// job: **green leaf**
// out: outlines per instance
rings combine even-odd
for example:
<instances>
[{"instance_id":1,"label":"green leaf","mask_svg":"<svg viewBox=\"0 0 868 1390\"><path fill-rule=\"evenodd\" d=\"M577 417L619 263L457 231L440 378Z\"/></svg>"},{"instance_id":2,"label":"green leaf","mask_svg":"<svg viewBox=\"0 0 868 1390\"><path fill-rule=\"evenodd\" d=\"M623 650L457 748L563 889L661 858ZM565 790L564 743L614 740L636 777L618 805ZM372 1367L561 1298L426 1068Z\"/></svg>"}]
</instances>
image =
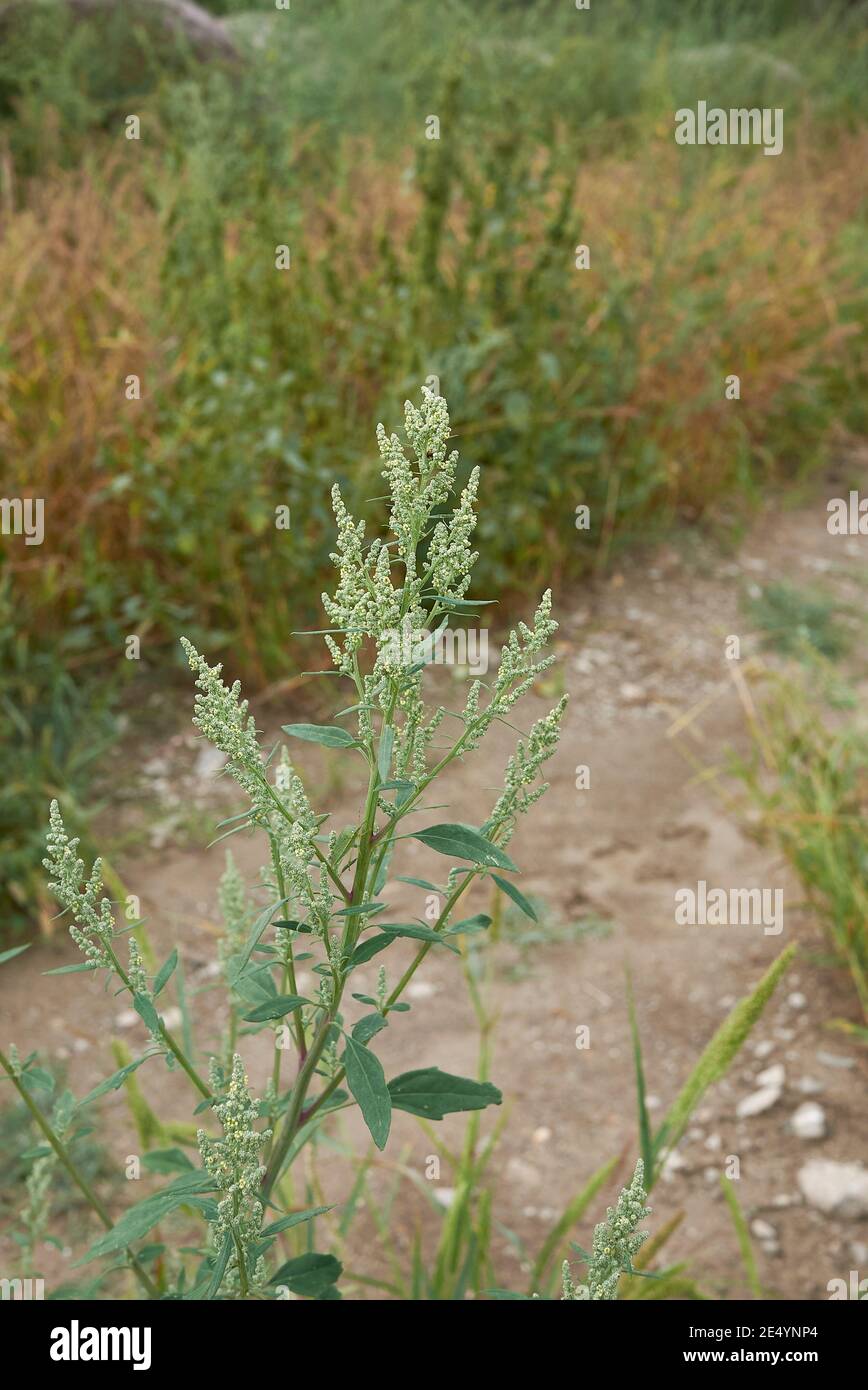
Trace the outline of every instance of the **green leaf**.
<instances>
[{"instance_id":1,"label":"green leaf","mask_svg":"<svg viewBox=\"0 0 868 1390\"><path fill-rule=\"evenodd\" d=\"M506 854L472 826L456 823L442 823L414 833L408 838L416 838L433 850L449 857L468 860L481 866L494 867L517 871L517 867Z\"/></svg>"},{"instance_id":2,"label":"green leaf","mask_svg":"<svg viewBox=\"0 0 868 1390\"><path fill-rule=\"evenodd\" d=\"M764 1295L748 1226L739 1202L733 1182L725 1174L721 1174L720 1183L734 1226L744 1267L753 1298L762 1300Z\"/></svg>"},{"instance_id":3,"label":"green leaf","mask_svg":"<svg viewBox=\"0 0 868 1390\"><path fill-rule=\"evenodd\" d=\"M300 723L282 726L283 733L302 740L323 745L329 747L353 747L358 746L357 740L346 730L337 726L322 726L311 724Z\"/></svg>"},{"instance_id":4,"label":"green leaf","mask_svg":"<svg viewBox=\"0 0 868 1390\"><path fill-rule=\"evenodd\" d=\"M383 934L392 937L410 938L445 946L450 950L457 953L458 948L452 945L445 939L445 935L421 924L412 923L404 924L382 924L380 928Z\"/></svg>"},{"instance_id":5,"label":"green leaf","mask_svg":"<svg viewBox=\"0 0 868 1390\"><path fill-rule=\"evenodd\" d=\"M42 1092L49 1095L53 1092L55 1085L55 1080L47 1070L37 1067L30 1067L22 1071L20 1081L29 1092Z\"/></svg>"},{"instance_id":6,"label":"green leaf","mask_svg":"<svg viewBox=\"0 0 868 1390\"><path fill-rule=\"evenodd\" d=\"M375 896L382 892L387 880L394 851L394 843L390 842L386 847L377 874L373 887L373 891Z\"/></svg>"},{"instance_id":7,"label":"green leaf","mask_svg":"<svg viewBox=\"0 0 868 1390\"><path fill-rule=\"evenodd\" d=\"M436 602L458 613L464 613L471 612L479 606L489 606L496 603L496 600L473 600L441 595L434 595Z\"/></svg>"},{"instance_id":8,"label":"green leaf","mask_svg":"<svg viewBox=\"0 0 868 1390\"><path fill-rule=\"evenodd\" d=\"M258 1022L280 1018L295 1011L310 1001L303 997L295 995L280 995L261 1004L243 1016L245 1021L252 1022Z\"/></svg>"},{"instance_id":9,"label":"green leaf","mask_svg":"<svg viewBox=\"0 0 868 1390\"><path fill-rule=\"evenodd\" d=\"M249 961L253 951L274 914L278 909L284 906L287 900L282 899L263 911L253 926L244 949L239 955L232 958L234 967L234 975L240 974Z\"/></svg>"},{"instance_id":10,"label":"green leaf","mask_svg":"<svg viewBox=\"0 0 868 1390\"><path fill-rule=\"evenodd\" d=\"M536 912L530 902L520 890L511 882L494 873L492 877L498 886L519 908L527 917L536 922L538 920Z\"/></svg>"},{"instance_id":11,"label":"green leaf","mask_svg":"<svg viewBox=\"0 0 868 1390\"><path fill-rule=\"evenodd\" d=\"M388 1087L393 1107L424 1118L438 1120L451 1113L483 1109L492 1104L502 1104L502 1093L490 1083L460 1077L443 1072L435 1067L403 1073L389 1082Z\"/></svg>"},{"instance_id":12,"label":"green leaf","mask_svg":"<svg viewBox=\"0 0 868 1390\"><path fill-rule=\"evenodd\" d=\"M177 949L174 949L160 970L155 978L153 986L153 994L155 998L157 997L168 982L177 966L178 962L178 954Z\"/></svg>"},{"instance_id":13,"label":"green leaf","mask_svg":"<svg viewBox=\"0 0 868 1390\"><path fill-rule=\"evenodd\" d=\"M99 1084L78 1103L78 1109L82 1108L111 1091L119 1089L129 1075L136 1071L148 1058L144 1056L126 1065Z\"/></svg>"},{"instance_id":14,"label":"green leaf","mask_svg":"<svg viewBox=\"0 0 868 1390\"><path fill-rule=\"evenodd\" d=\"M411 885L416 886L436 894L441 895L444 890L439 886L424 879L413 877L398 875L397 880Z\"/></svg>"},{"instance_id":15,"label":"green leaf","mask_svg":"<svg viewBox=\"0 0 868 1390\"><path fill-rule=\"evenodd\" d=\"M76 1267L97 1257L120 1250L140 1239L168 1214L182 1205L201 1205L201 1195L217 1190L213 1177L201 1170L195 1170L191 1173L183 1175L158 1192L140 1201L123 1213L112 1229L94 1243L83 1257L76 1262Z\"/></svg>"},{"instance_id":16,"label":"green leaf","mask_svg":"<svg viewBox=\"0 0 868 1390\"><path fill-rule=\"evenodd\" d=\"M277 996L277 990L272 974L272 964L267 961L248 966L233 979L233 988L240 998L253 1005L257 1005L273 1001Z\"/></svg>"},{"instance_id":17,"label":"green leaf","mask_svg":"<svg viewBox=\"0 0 868 1390\"><path fill-rule=\"evenodd\" d=\"M626 977L628 1010L633 1049L635 1078L637 1094L640 1146L645 1172L653 1175L654 1167L654 1152L649 1117L646 1102L646 1092L641 1044L632 985L631 975L628 968Z\"/></svg>"},{"instance_id":18,"label":"green leaf","mask_svg":"<svg viewBox=\"0 0 868 1390\"><path fill-rule=\"evenodd\" d=\"M54 1151L49 1144L42 1144L30 1149L19 1155L19 1159L25 1161L29 1161L44 1157L50 1156Z\"/></svg>"},{"instance_id":19,"label":"green leaf","mask_svg":"<svg viewBox=\"0 0 868 1390\"><path fill-rule=\"evenodd\" d=\"M328 1213L334 1206L321 1206L312 1209L288 1214L272 1223L261 1231L262 1237L273 1237L281 1232L307 1222L322 1214Z\"/></svg>"},{"instance_id":20,"label":"green leaf","mask_svg":"<svg viewBox=\"0 0 868 1390\"><path fill-rule=\"evenodd\" d=\"M347 973L370 960L377 954L391 944L394 938L389 935L380 934L371 937L356 947L347 964Z\"/></svg>"},{"instance_id":21,"label":"green leaf","mask_svg":"<svg viewBox=\"0 0 868 1390\"><path fill-rule=\"evenodd\" d=\"M99 968L95 963L89 962L83 962L52 969L52 970L41 972L43 976L55 976L92 971Z\"/></svg>"},{"instance_id":22,"label":"green leaf","mask_svg":"<svg viewBox=\"0 0 868 1390\"><path fill-rule=\"evenodd\" d=\"M332 1255L310 1252L285 1262L269 1282L273 1285L283 1285L288 1287L292 1292L306 1297L317 1298L322 1296L339 1278L343 1270L342 1264Z\"/></svg>"},{"instance_id":23,"label":"green leaf","mask_svg":"<svg viewBox=\"0 0 868 1390\"><path fill-rule=\"evenodd\" d=\"M214 1263L211 1277L203 1296L205 1300L215 1298L218 1292L227 1268L233 1244L232 1235L230 1231L225 1237L219 1255Z\"/></svg>"},{"instance_id":24,"label":"green leaf","mask_svg":"<svg viewBox=\"0 0 868 1390\"><path fill-rule=\"evenodd\" d=\"M384 903L375 901L369 901L364 903L349 906L339 910L334 913L335 916L351 916L366 915L381 911L388 905Z\"/></svg>"},{"instance_id":25,"label":"green leaf","mask_svg":"<svg viewBox=\"0 0 868 1390\"><path fill-rule=\"evenodd\" d=\"M18 947L14 947L0 953L0 965L21 954L28 949L32 943L27 943Z\"/></svg>"},{"instance_id":26,"label":"green leaf","mask_svg":"<svg viewBox=\"0 0 868 1390\"><path fill-rule=\"evenodd\" d=\"M449 936L463 934L473 935L486 930L491 924L491 917L485 914L477 914L472 917L461 921L447 928L443 935Z\"/></svg>"},{"instance_id":27,"label":"green leaf","mask_svg":"<svg viewBox=\"0 0 868 1390\"><path fill-rule=\"evenodd\" d=\"M166 1174L174 1172L187 1173L195 1171L193 1164L187 1155L178 1147L172 1147L167 1149L153 1150L142 1156L142 1164L150 1171L162 1174Z\"/></svg>"},{"instance_id":28,"label":"green leaf","mask_svg":"<svg viewBox=\"0 0 868 1390\"><path fill-rule=\"evenodd\" d=\"M346 1036L346 1046L342 1060L345 1068L348 1087L360 1107L364 1119L375 1143L380 1150L384 1148L390 1131L392 1103L382 1066L375 1054L359 1043L351 1036Z\"/></svg>"},{"instance_id":29,"label":"green leaf","mask_svg":"<svg viewBox=\"0 0 868 1390\"><path fill-rule=\"evenodd\" d=\"M388 1026L388 1021L379 1011L364 1016L353 1025L352 1035L355 1040L363 1045L368 1043L378 1033Z\"/></svg>"},{"instance_id":30,"label":"green leaf","mask_svg":"<svg viewBox=\"0 0 868 1390\"><path fill-rule=\"evenodd\" d=\"M383 731L380 739L377 764L380 781L385 782L389 775L391 764L395 733L393 726L387 726Z\"/></svg>"},{"instance_id":31,"label":"green leaf","mask_svg":"<svg viewBox=\"0 0 868 1390\"><path fill-rule=\"evenodd\" d=\"M132 997L133 1007L145 1023L150 1032L159 1034L161 1027L161 1021L152 1001L141 993L135 993Z\"/></svg>"}]
</instances>

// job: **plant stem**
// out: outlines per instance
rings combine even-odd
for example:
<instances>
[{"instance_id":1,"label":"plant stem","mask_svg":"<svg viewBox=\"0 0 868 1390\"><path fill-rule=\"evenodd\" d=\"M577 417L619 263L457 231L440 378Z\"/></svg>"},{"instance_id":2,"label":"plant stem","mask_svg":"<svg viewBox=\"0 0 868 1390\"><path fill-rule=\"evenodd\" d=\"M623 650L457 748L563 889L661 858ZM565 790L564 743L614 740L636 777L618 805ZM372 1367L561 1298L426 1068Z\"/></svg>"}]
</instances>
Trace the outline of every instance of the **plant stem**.
<instances>
[{"instance_id":1,"label":"plant stem","mask_svg":"<svg viewBox=\"0 0 868 1390\"><path fill-rule=\"evenodd\" d=\"M411 963L391 993L385 1004L385 1012L389 1011L398 1000L430 949L433 943L427 941L419 950ZM449 897L432 930L438 931L444 926L456 903L479 871L474 871L467 874L462 882ZM304 1123L315 1114L337 1089L346 1074L343 1066L330 1081L316 1101L300 1115Z\"/></svg>"},{"instance_id":2,"label":"plant stem","mask_svg":"<svg viewBox=\"0 0 868 1390\"><path fill-rule=\"evenodd\" d=\"M198 1074L175 1039L170 1031L160 1018L159 1033L169 1050L178 1062L196 1088L205 1099L212 1099L212 1093L210 1089ZM113 963L113 967L134 1001L137 994L111 945L107 945L106 949Z\"/></svg>"},{"instance_id":3,"label":"plant stem","mask_svg":"<svg viewBox=\"0 0 868 1390\"><path fill-rule=\"evenodd\" d=\"M267 1200L275 1183L279 1177L283 1163L297 1128L307 1090L326 1042L337 1008L337 1002L324 1015L319 1025L306 1058L299 1072L293 1088L290 1104L283 1127L272 1149L262 1187L263 1200Z\"/></svg>"}]
</instances>

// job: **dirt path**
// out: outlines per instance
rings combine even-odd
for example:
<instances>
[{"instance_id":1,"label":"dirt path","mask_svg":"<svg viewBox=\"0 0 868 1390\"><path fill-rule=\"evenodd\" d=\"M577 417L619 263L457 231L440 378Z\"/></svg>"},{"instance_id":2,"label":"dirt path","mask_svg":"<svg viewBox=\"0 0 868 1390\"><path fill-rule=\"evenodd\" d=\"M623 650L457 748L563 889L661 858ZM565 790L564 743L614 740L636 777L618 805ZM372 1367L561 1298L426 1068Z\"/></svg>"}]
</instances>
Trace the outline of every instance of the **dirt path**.
<instances>
[{"instance_id":1,"label":"dirt path","mask_svg":"<svg viewBox=\"0 0 868 1390\"><path fill-rule=\"evenodd\" d=\"M773 852L749 839L709 781L698 780L670 730L673 720L706 697L715 697L685 735L694 754L711 765L744 740L743 715L723 649L727 634L742 637L742 662L757 646L738 607L740 587L778 577L808 589L819 580L850 603L862 600L854 569L864 563L866 543L829 537L822 500L802 510L761 518L736 558L691 538L683 556L668 548L633 563L570 611L560 633L563 680L572 697L560 750L550 766L551 790L512 843L526 891L544 898L562 920L605 919L610 931L538 946L528 953L505 943L494 996L501 1015L492 1074L512 1109L491 1173L498 1218L535 1250L563 1205L607 1157L636 1147L635 1099L624 981L626 961L634 978L648 1089L658 1120L726 1011L791 939L807 946L728 1078L707 1095L679 1151L680 1164L654 1191L654 1228L683 1207L687 1216L666 1251L670 1260L683 1260L711 1298L744 1297L745 1281L717 1180L726 1154L741 1159L740 1200L749 1217L774 1229L757 1243L762 1281L773 1298L823 1298L831 1278L868 1275L868 1226L827 1219L803 1203L796 1180L798 1168L812 1156L854 1161L866 1155L865 1052L825 1026L831 1017L857 1017L847 978L811 957L821 938L798 904L801 892ZM66 1062L70 1083L79 1094L112 1069L105 1044L111 1022L134 1049L142 1034L92 980L44 979L38 997L30 982L39 961L30 953L0 976L2 1035ZM120 866L130 890L139 893L162 959L177 940L193 983L208 984L214 945L215 885L222 867L222 850L179 852L164 848ZM413 1012L393 1021L376 1046L388 1073L428 1064L473 1075L476 1029L456 963L444 951L427 960L410 995ZM703 879L715 886L784 888L783 934L765 936L760 927L682 927L674 923L674 891ZM484 756L455 771L441 796L465 822L483 822L510 745L508 730L492 730ZM193 771L198 749L185 729L148 754L153 783L171 797L181 778L213 807L221 795ZM769 1112L739 1120L735 1110L766 1067L785 1067L784 1095ZM422 1175L431 1143L408 1116L396 1116L394 1151ZM359 788L331 783L316 755L300 761L324 790L318 802L352 816ZM787 1127L792 1112L808 1098L820 1101L830 1130L823 1140L798 1140ZM381 1273L372 1226L363 1214L350 1239L348 1264L359 1272ZM120 1166L133 1143L122 1095L105 1101L110 1153ZM408 1250L424 1205L409 1183L396 1201L390 1228ZM155 1067L138 1073L147 1095L170 1094L177 1118L189 1117L184 1090ZM269 1033L244 1044L255 1083L260 1086L270 1065ZM329 1201L340 1200L349 1183L345 1162L327 1155L324 1168ZM383 895L396 907L422 914L421 891L395 882ZM497 1237L498 1278L518 1288L517 1258L506 1240ZM261 847L238 836L232 844L245 873L257 876ZM399 872L427 875L432 866L427 850L412 841ZM553 701L549 690L535 694L521 721L526 726ZM43 969L74 958L63 941L44 958ZM590 767L590 790L576 790L576 768ZM578 1026L590 1027L590 1048L576 1049ZM200 998L205 1018L216 1008L217 992ZM586 1245L596 1210L575 1237ZM457 1137L460 1123L446 1122L443 1136ZM375 985L376 966L356 990Z\"/></svg>"}]
</instances>

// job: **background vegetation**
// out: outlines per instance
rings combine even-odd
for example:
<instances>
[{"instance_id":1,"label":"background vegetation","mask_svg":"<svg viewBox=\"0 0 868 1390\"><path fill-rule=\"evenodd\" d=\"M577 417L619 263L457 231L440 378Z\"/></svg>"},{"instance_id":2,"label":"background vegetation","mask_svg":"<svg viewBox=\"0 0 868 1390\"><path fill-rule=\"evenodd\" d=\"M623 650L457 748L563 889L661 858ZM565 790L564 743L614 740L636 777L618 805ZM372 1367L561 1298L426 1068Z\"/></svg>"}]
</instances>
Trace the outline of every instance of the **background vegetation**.
<instances>
[{"instance_id":1,"label":"background vegetation","mask_svg":"<svg viewBox=\"0 0 868 1390\"><path fill-rule=\"evenodd\" d=\"M243 54L239 63L206 62L148 27L135 5L89 23L73 23L64 4L39 0L0 20L0 450L3 495L46 498L46 543L38 549L4 536L0 562L0 683L19 715L0 770L5 790L20 778L23 739L29 792L0 813L16 864L5 919L27 907L36 823L58 777L79 788L94 745L82 715L128 678L176 662L179 629L255 686L286 675L285 639L329 562L328 483L339 476L351 506L380 488L374 456L358 457L358 440L431 374L446 392L466 466L482 463L490 497L481 525L487 583L508 594L601 571L621 547L653 538L675 522L705 519L728 530L769 483L821 468L836 437L865 429L864 369L853 339L865 306L865 131L859 108L865 82L864 6L811 3L611 3L582 13L565 3L295 0L289 13L255 0L214 2ZM713 91L716 104L784 107L784 154L675 147L672 112ZM65 734L48 748L40 731L64 670ZM126 635L142 637L142 664L123 660ZM741 375L742 400L724 401L723 378ZM275 506L291 507L292 531L274 529ZM142 401L124 399L129 374L141 377ZM141 117L141 140L123 138L127 115ZM275 246L290 247L291 270L275 270ZM576 530L575 508L590 506L591 529ZM590 270L575 269L578 244L590 246ZM440 118L440 140L424 138L430 114Z\"/></svg>"}]
</instances>

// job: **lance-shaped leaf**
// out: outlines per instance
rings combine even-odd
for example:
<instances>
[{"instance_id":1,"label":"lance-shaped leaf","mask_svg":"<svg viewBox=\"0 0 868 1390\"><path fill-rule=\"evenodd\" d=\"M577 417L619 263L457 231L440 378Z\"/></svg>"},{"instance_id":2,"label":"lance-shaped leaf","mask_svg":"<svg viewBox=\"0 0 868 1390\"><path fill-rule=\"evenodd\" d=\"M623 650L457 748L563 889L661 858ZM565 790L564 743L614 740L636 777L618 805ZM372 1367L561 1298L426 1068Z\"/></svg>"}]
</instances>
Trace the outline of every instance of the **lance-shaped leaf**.
<instances>
[{"instance_id":1,"label":"lance-shaped leaf","mask_svg":"<svg viewBox=\"0 0 868 1390\"><path fill-rule=\"evenodd\" d=\"M177 966L178 962L178 954L177 949L174 949L160 970L155 978L153 986L153 994L155 998L157 997L168 982Z\"/></svg>"},{"instance_id":2,"label":"lance-shaped leaf","mask_svg":"<svg viewBox=\"0 0 868 1390\"><path fill-rule=\"evenodd\" d=\"M393 1107L428 1119L438 1120L451 1113L483 1109L492 1104L500 1105L502 1101L502 1093L489 1082L482 1082L445 1073L435 1067L403 1073L389 1082L388 1089Z\"/></svg>"},{"instance_id":3,"label":"lance-shaped leaf","mask_svg":"<svg viewBox=\"0 0 868 1390\"><path fill-rule=\"evenodd\" d=\"M26 944L8 949L0 954L0 964L4 963L19 955L28 949L31 943Z\"/></svg>"},{"instance_id":4,"label":"lance-shaped leaf","mask_svg":"<svg viewBox=\"0 0 868 1390\"><path fill-rule=\"evenodd\" d=\"M342 1060L346 1071L347 1086L358 1103L367 1126L375 1143L380 1150L384 1149L390 1132L392 1103L382 1066L375 1054L347 1034L346 1045Z\"/></svg>"},{"instance_id":5,"label":"lance-shaped leaf","mask_svg":"<svg viewBox=\"0 0 868 1390\"><path fill-rule=\"evenodd\" d=\"M357 741L348 731L338 726L323 726L301 723L282 726L283 732L290 736L306 741L329 747L351 747L358 746Z\"/></svg>"},{"instance_id":6,"label":"lance-shaped leaf","mask_svg":"<svg viewBox=\"0 0 868 1390\"><path fill-rule=\"evenodd\" d=\"M332 1255L310 1252L290 1260L280 1267L269 1283L273 1285L283 1285L289 1288L292 1292L305 1297L320 1298L336 1283L342 1272L342 1264Z\"/></svg>"},{"instance_id":7,"label":"lance-shaped leaf","mask_svg":"<svg viewBox=\"0 0 868 1390\"><path fill-rule=\"evenodd\" d=\"M445 933L440 933L429 927L415 923L394 923L392 924L382 924L380 929L385 936L408 938L445 946L456 953L458 949L444 938Z\"/></svg>"},{"instance_id":8,"label":"lance-shaped leaf","mask_svg":"<svg viewBox=\"0 0 868 1390\"><path fill-rule=\"evenodd\" d=\"M511 882L494 873L492 877L499 888L517 905L524 915L534 921L538 920L534 907L521 891Z\"/></svg>"},{"instance_id":9,"label":"lance-shaped leaf","mask_svg":"<svg viewBox=\"0 0 868 1390\"><path fill-rule=\"evenodd\" d=\"M332 1210L334 1206L321 1206L314 1208L291 1213L275 1221L261 1231L262 1237L273 1237L281 1232L292 1228L297 1225L311 1221L316 1217Z\"/></svg>"},{"instance_id":10,"label":"lance-shaped leaf","mask_svg":"<svg viewBox=\"0 0 868 1390\"><path fill-rule=\"evenodd\" d=\"M217 1190L215 1180L208 1173L199 1170L183 1175L158 1192L147 1197L124 1212L112 1229L93 1244L88 1251L75 1265L80 1265L100 1256L120 1250L139 1240L168 1214L183 1205L202 1206L202 1195Z\"/></svg>"},{"instance_id":11,"label":"lance-shaped leaf","mask_svg":"<svg viewBox=\"0 0 868 1390\"><path fill-rule=\"evenodd\" d=\"M303 997L294 995L277 995L272 999L265 1001L243 1016L245 1021L252 1022L258 1022L277 1019L294 1012L310 1001Z\"/></svg>"},{"instance_id":12,"label":"lance-shaped leaf","mask_svg":"<svg viewBox=\"0 0 868 1390\"><path fill-rule=\"evenodd\" d=\"M442 823L414 833L410 838L416 838L433 850L448 857L467 860L484 867L494 867L517 872L517 867L505 852L495 845L474 827L459 823Z\"/></svg>"}]
</instances>

